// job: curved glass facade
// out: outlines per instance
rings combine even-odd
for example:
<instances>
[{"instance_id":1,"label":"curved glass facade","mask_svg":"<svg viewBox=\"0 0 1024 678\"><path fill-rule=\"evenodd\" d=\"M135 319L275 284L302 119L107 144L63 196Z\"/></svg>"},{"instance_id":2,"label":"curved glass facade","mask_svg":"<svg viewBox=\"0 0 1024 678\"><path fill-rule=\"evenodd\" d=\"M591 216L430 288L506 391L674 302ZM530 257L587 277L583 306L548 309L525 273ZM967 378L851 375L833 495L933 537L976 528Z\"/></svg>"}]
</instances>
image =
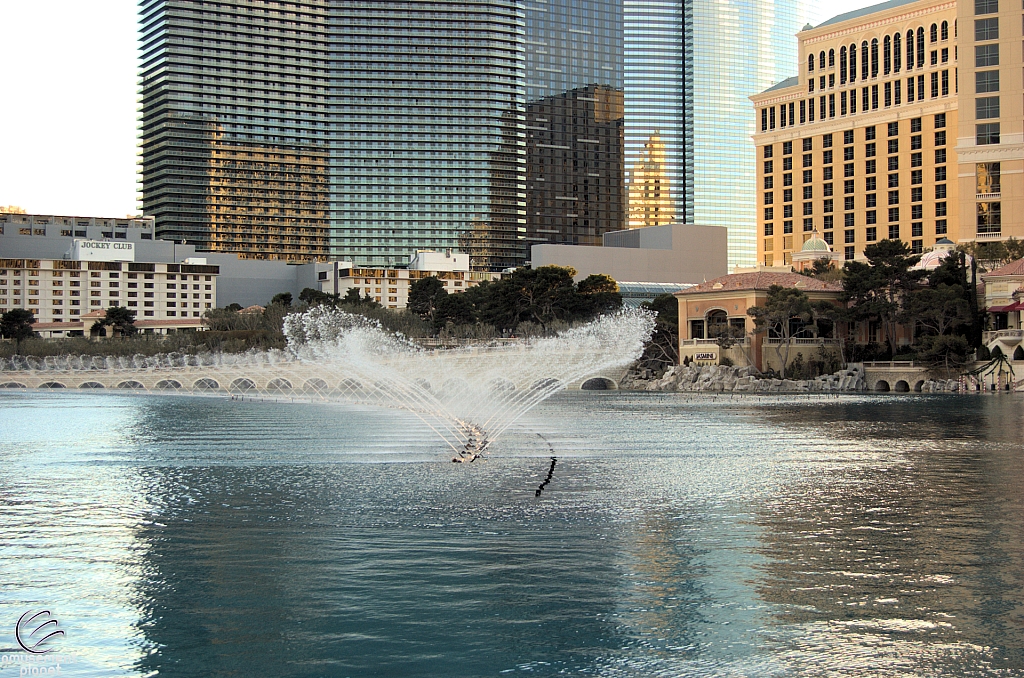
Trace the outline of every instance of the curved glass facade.
<instances>
[{"instance_id":1,"label":"curved glass facade","mask_svg":"<svg viewBox=\"0 0 1024 678\"><path fill-rule=\"evenodd\" d=\"M355 261L359 266L404 264L414 250L426 248L460 248L471 253L474 267L491 269L515 265L522 247L520 229L525 227L524 50L524 12L515 0L495 0L486 2L330 1L330 114L332 122L330 163L332 254Z\"/></svg>"},{"instance_id":2,"label":"curved glass facade","mask_svg":"<svg viewBox=\"0 0 1024 678\"><path fill-rule=\"evenodd\" d=\"M664 146L664 165L677 221L729 227L729 268L754 265L756 258L756 206L754 146L751 137L755 130L748 97L788 77L797 68L797 51L793 36L811 19L809 3L802 0L743 0L727 3L704 0L686 0L682 3L658 0L625 0L625 118L626 168L631 171L644 157L645 147L656 135Z\"/></svg>"},{"instance_id":3,"label":"curved glass facade","mask_svg":"<svg viewBox=\"0 0 1024 678\"><path fill-rule=\"evenodd\" d=\"M268 3L262 0L223 0L215 4L193 0L142 0L140 7L140 49L142 204L145 214L155 216L158 237L186 241L204 250L237 252L244 257L304 261L328 256L326 88L322 77L327 64L326 0L299 0L286 3Z\"/></svg>"}]
</instances>

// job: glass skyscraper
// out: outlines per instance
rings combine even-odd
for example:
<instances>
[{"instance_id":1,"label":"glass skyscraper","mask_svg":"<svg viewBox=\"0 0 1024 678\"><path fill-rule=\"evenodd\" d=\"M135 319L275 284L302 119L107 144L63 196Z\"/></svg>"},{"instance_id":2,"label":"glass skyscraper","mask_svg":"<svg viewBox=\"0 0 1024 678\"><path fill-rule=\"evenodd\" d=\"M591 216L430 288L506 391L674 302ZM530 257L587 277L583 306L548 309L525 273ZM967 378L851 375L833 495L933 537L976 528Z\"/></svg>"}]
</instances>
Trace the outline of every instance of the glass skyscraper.
<instances>
[{"instance_id":1,"label":"glass skyscraper","mask_svg":"<svg viewBox=\"0 0 1024 678\"><path fill-rule=\"evenodd\" d=\"M743 0L727 3L704 0L624 0L625 49L625 125L626 169L629 173L631 226L638 226L645 193L651 195L650 149L663 145L660 167L678 221L729 227L729 268L754 265L756 258L756 205L754 148L751 138L755 128L748 97L788 77L798 65L794 36L810 18L810 4L804 0ZM643 187L633 183L635 169L642 169Z\"/></svg>"},{"instance_id":2,"label":"glass skyscraper","mask_svg":"<svg viewBox=\"0 0 1024 678\"><path fill-rule=\"evenodd\" d=\"M156 217L159 234L209 249L284 259L347 258L363 266L403 265L417 248L456 248L469 253L474 268L495 270L524 263L530 241L591 242L604 231L621 227L623 213L622 66L622 10L620 0L479 1L461 0L142 0L140 7L142 106L142 201L145 212ZM527 174L538 191L527 214Z\"/></svg>"},{"instance_id":3,"label":"glass skyscraper","mask_svg":"<svg viewBox=\"0 0 1024 678\"><path fill-rule=\"evenodd\" d=\"M470 253L475 268L499 268L518 264L525 227L525 145L524 11L516 0L476 2L404 0L330 0L330 90L331 138L330 170L332 253L366 267L405 263L412 251L428 248L459 248Z\"/></svg>"},{"instance_id":4,"label":"glass skyscraper","mask_svg":"<svg viewBox=\"0 0 1024 678\"><path fill-rule=\"evenodd\" d=\"M456 248L469 253L474 268L496 270L524 263L530 241L572 241L622 226L622 154L621 125L622 55L621 6L617 0L522 2L516 0L454 1L330 0L330 112L332 121L330 167L332 253L366 266L400 264L417 248Z\"/></svg>"},{"instance_id":5,"label":"glass skyscraper","mask_svg":"<svg viewBox=\"0 0 1024 678\"><path fill-rule=\"evenodd\" d=\"M527 166L527 227L523 259L529 258L528 246L544 242L593 245L600 244L602 233L624 227L623 52L622 0L550 0L526 3L525 51Z\"/></svg>"},{"instance_id":6,"label":"glass skyscraper","mask_svg":"<svg viewBox=\"0 0 1024 678\"><path fill-rule=\"evenodd\" d=\"M606 230L676 221L724 225L730 228L730 265L752 264L755 256L753 125L747 97L783 79L796 68L795 34L807 18L806 0L740 0L732 4L703 0L265 0L141 0L142 202L161 235L194 243L202 249L232 251L255 257L352 259L361 266L402 265L417 248L451 248L469 252L474 268L496 270L524 263L534 242L597 244Z\"/></svg>"},{"instance_id":7,"label":"glass skyscraper","mask_svg":"<svg viewBox=\"0 0 1024 678\"><path fill-rule=\"evenodd\" d=\"M157 236L190 242L205 250L238 252L242 257L305 260L328 257L327 112L324 74L327 67L326 0L271 2L264 0L223 0L213 3L196 0L142 0L140 7L140 67L141 89L142 205L146 214L156 217Z\"/></svg>"}]
</instances>

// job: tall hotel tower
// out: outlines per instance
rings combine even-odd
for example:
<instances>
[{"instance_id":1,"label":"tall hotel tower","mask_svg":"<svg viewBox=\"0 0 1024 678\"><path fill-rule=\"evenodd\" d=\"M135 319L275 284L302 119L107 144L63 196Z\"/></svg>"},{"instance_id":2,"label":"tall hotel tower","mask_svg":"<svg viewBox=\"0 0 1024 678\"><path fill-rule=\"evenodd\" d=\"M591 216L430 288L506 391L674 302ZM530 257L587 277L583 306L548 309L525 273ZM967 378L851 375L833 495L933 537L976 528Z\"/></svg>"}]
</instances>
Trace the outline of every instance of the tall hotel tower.
<instances>
[{"instance_id":1,"label":"tall hotel tower","mask_svg":"<svg viewBox=\"0 0 1024 678\"><path fill-rule=\"evenodd\" d=\"M211 249L280 258L345 257L363 266L402 264L418 248L456 248L470 252L473 268L495 270L525 262L529 241L596 242L603 231L621 228L624 218L622 110L622 12L620 0L475 0L219 0L142 0L142 174L144 211L156 217L158 233Z\"/></svg>"},{"instance_id":2,"label":"tall hotel tower","mask_svg":"<svg viewBox=\"0 0 1024 678\"><path fill-rule=\"evenodd\" d=\"M674 221L727 226L729 230L729 268L754 265L757 253L756 220L755 158L751 135L756 131L748 113L750 96L790 76L797 61L797 49L793 37L810 18L808 0L739 0L727 3L709 0L624 0L625 44L625 121L626 169L629 174L628 210L630 228Z\"/></svg>"},{"instance_id":3,"label":"tall hotel tower","mask_svg":"<svg viewBox=\"0 0 1024 678\"><path fill-rule=\"evenodd\" d=\"M329 256L328 187L327 181L328 135L325 74L327 65L327 0L272 2L264 0L225 0L217 3L194 0L142 0L140 7L140 49L142 165L142 203L145 214L155 216L158 236L187 241L205 250L238 252L242 257L305 260Z\"/></svg>"},{"instance_id":4,"label":"tall hotel tower","mask_svg":"<svg viewBox=\"0 0 1024 678\"><path fill-rule=\"evenodd\" d=\"M331 198L332 252L367 267L404 263L411 251L424 248L464 248L472 250L474 266L482 269L516 265L525 232L525 117L524 40L525 15L518 0L458 1L436 0L330 0Z\"/></svg>"},{"instance_id":5,"label":"tall hotel tower","mask_svg":"<svg viewBox=\"0 0 1024 678\"><path fill-rule=\"evenodd\" d=\"M473 268L495 270L524 263L530 241L591 242L622 224L622 9L619 0L479 1L424 0L330 0L331 65L330 104L332 118L331 185L332 251L365 265L400 263L416 248L451 247L470 253Z\"/></svg>"}]
</instances>

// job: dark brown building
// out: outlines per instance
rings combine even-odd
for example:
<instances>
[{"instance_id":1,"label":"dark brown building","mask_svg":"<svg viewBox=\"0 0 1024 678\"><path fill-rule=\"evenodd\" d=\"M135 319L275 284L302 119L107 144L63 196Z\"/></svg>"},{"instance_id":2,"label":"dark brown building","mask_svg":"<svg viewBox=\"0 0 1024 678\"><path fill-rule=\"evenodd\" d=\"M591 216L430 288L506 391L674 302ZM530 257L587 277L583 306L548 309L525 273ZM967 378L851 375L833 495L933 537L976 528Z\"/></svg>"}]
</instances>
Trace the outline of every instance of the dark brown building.
<instances>
[{"instance_id":1,"label":"dark brown building","mask_svg":"<svg viewBox=\"0 0 1024 678\"><path fill-rule=\"evenodd\" d=\"M603 232L624 229L625 203L624 174L623 94L621 90L592 85L542 99L527 106L527 244L549 243L585 245L600 245Z\"/></svg>"}]
</instances>

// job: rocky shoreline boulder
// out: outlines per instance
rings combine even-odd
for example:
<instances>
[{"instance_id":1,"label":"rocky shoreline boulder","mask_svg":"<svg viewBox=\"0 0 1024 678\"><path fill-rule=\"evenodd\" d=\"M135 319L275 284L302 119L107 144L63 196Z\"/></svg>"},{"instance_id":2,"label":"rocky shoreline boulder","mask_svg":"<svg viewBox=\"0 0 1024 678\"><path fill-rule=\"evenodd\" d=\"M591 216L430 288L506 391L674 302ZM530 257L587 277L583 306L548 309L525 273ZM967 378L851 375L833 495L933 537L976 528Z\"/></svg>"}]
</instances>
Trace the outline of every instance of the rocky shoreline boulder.
<instances>
[{"instance_id":1,"label":"rocky shoreline boulder","mask_svg":"<svg viewBox=\"0 0 1024 678\"><path fill-rule=\"evenodd\" d=\"M621 389L680 392L728 392L783 393L859 392L868 390L863 366L854 363L846 369L811 379L802 380L765 378L753 366L735 367L720 365L703 365L676 366L666 371L660 379L644 379L632 373L625 378L620 385ZM929 380L924 382L921 391L926 393L955 392L959 390L959 381L954 380Z\"/></svg>"}]
</instances>

